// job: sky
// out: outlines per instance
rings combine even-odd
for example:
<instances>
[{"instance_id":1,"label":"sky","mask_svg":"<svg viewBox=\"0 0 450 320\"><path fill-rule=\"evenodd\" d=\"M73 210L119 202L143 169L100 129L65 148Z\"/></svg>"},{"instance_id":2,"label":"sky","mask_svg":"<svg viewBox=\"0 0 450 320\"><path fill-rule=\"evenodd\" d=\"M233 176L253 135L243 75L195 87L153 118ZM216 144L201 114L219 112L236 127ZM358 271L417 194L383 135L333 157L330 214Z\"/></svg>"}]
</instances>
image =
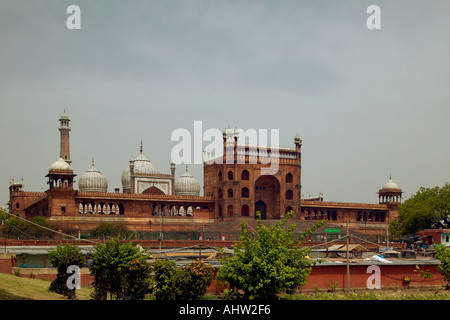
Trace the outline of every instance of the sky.
<instances>
[{"instance_id":1,"label":"sky","mask_svg":"<svg viewBox=\"0 0 450 320\"><path fill-rule=\"evenodd\" d=\"M178 143L171 141L171 133L179 127L193 131L195 121L201 121L204 128L279 129L281 146L294 148L294 138L297 133L302 137L302 192L305 197L324 193L324 201L378 203L377 192L390 177L404 190L404 198L408 198L421 187L443 186L450 178L450 62L450 1L418 1L414 0L270 1L221 0L131 1L48 1L0 0L0 206L7 205L9 180L23 178L25 191L43 191L47 189L45 176L51 164L59 158L59 118L65 110L71 120L70 138L72 167L78 177L90 168L92 156L97 168L107 177L111 193L117 184L121 189L121 175L130 158L138 156L141 139L145 156L163 173L170 173L171 150ZM66 12L69 5L80 6L80 29L68 30L67 21L71 14ZM366 22L371 15L365 11L372 4L380 7L380 29L368 29ZM203 184L203 166L191 164L188 169ZM176 177L184 173L184 165L178 165Z\"/></svg>"}]
</instances>

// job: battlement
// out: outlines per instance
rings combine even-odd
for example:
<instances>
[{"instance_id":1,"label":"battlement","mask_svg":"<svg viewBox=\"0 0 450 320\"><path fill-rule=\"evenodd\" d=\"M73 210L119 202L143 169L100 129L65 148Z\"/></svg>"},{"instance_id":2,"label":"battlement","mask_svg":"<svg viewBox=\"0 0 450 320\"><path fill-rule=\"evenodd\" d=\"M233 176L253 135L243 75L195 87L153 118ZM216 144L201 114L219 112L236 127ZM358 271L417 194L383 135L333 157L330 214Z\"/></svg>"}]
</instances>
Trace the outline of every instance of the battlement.
<instances>
[{"instance_id":1,"label":"battlement","mask_svg":"<svg viewBox=\"0 0 450 320\"><path fill-rule=\"evenodd\" d=\"M119 193L97 192L86 192L88 191L81 192L79 190L75 197L78 198L106 198L110 199L131 200L162 200L185 201L206 202L210 202L214 200L214 198L209 196L201 196L179 195L151 194L145 194L123 193Z\"/></svg>"}]
</instances>

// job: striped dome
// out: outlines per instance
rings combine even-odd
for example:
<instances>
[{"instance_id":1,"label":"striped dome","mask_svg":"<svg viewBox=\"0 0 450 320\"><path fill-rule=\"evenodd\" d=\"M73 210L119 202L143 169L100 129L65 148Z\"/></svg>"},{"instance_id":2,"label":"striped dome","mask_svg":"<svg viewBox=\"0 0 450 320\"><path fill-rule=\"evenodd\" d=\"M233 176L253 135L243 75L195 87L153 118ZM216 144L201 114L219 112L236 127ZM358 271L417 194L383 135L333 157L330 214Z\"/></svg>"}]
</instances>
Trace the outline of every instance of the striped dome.
<instances>
[{"instance_id":1,"label":"striped dome","mask_svg":"<svg viewBox=\"0 0 450 320\"><path fill-rule=\"evenodd\" d=\"M188 171L187 165L186 167L186 172L181 176L177 179L174 185L174 191L176 195L188 195L199 196L200 194L200 184Z\"/></svg>"},{"instance_id":2,"label":"striped dome","mask_svg":"<svg viewBox=\"0 0 450 320\"><path fill-rule=\"evenodd\" d=\"M95 168L94 164L94 160L92 160L92 167L83 174L80 178L78 183L79 191L102 192L107 192L108 186L108 182L106 178L100 171Z\"/></svg>"}]
</instances>

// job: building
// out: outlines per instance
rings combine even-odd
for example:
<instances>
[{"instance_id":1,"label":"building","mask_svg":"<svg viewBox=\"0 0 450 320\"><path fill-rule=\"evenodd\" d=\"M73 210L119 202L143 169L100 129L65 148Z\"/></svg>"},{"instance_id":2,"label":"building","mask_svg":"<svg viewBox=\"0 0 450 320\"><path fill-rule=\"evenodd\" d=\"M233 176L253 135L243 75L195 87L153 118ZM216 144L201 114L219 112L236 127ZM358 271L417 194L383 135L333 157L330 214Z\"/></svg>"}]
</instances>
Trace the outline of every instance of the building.
<instances>
[{"instance_id":1,"label":"building","mask_svg":"<svg viewBox=\"0 0 450 320\"><path fill-rule=\"evenodd\" d=\"M63 230L91 230L101 222L124 223L132 230L142 232L200 232L211 229L217 232L243 220L254 221L256 212L260 213L262 220L276 221L289 211L293 211L295 221L306 226L321 218L327 221L326 227L341 228L348 222L350 228L357 232L374 235L385 235L389 222L398 217L398 205L401 201L402 189L390 179L378 192L379 204L371 204L330 202L323 201L323 194L315 198L301 199L301 151L302 141L298 135L294 139L294 148L264 148L256 146L238 144L237 132L229 128L223 131L223 156L204 162L204 194L200 195L200 183L189 173L187 165L185 173L175 180L175 165L170 163L170 173L163 174L145 157L141 141L139 156L130 160L122 173L122 192L118 186L112 192L108 192L108 180L94 165L94 158L91 167L79 177L77 190L74 184L77 176L71 168L70 151L70 120L65 112L60 118L60 156L48 169L48 189L44 192L23 191L23 182L10 181L10 194L9 209L12 214L27 218L39 215L47 217L56 228ZM267 168L269 163L276 160L278 165L276 172L265 174L262 169Z\"/></svg>"}]
</instances>

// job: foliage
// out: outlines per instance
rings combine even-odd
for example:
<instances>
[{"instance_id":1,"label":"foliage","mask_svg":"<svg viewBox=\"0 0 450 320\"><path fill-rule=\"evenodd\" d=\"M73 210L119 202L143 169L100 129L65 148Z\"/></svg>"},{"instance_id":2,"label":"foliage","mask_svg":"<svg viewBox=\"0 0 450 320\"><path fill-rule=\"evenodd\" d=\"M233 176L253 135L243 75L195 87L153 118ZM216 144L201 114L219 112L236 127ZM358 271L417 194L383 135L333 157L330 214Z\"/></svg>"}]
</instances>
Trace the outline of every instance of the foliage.
<instances>
[{"instance_id":1,"label":"foliage","mask_svg":"<svg viewBox=\"0 0 450 320\"><path fill-rule=\"evenodd\" d=\"M436 245L434 248L435 252L435 256L439 261L440 259L440 263L437 267L439 271L443 276L445 281L447 281L447 283L445 286L446 290L450 290L450 250L444 246L442 245Z\"/></svg>"},{"instance_id":2,"label":"foliage","mask_svg":"<svg viewBox=\"0 0 450 320\"><path fill-rule=\"evenodd\" d=\"M428 279L431 280L432 278L432 272L420 269L421 268L417 265L416 264L415 269L413 272L417 272L424 280Z\"/></svg>"},{"instance_id":3,"label":"foliage","mask_svg":"<svg viewBox=\"0 0 450 320\"><path fill-rule=\"evenodd\" d=\"M49 237L52 233L51 231L46 229L51 229L52 227L48 220L44 217L40 216L36 216L29 220L33 223L31 223L17 218L11 217L6 219L2 218L3 224L2 230L7 237L22 238L30 238ZM47 228L45 229L39 226Z\"/></svg>"},{"instance_id":4,"label":"foliage","mask_svg":"<svg viewBox=\"0 0 450 320\"><path fill-rule=\"evenodd\" d=\"M78 246L68 244L64 245L58 244L56 248L51 250L49 256L50 262L57 270L57 277L51 284L49 290L65 296L70 299L75 299L76 297L75 289L69 289L67 285L67 281L70 275L67 272L67 268L71 265L75 265L81 268L85 265L85 258Z\"/></svg>"},{"instance_id":5,"label":"foliage","mask_svg":"<svg viewBox=\"0 0 450 320\"><path fill-rule=\"evenodd\" d=\"M114 224L105 222L100 222L97 227L92 230L92 236L95 238L114 238L118 237L125 238L129 238L132 234L132 232L128 230L127 226L126 225L122 223L118 223Z\"/></svg>"},{"instance_id":6,"label":"foliage","mask_svg":"<svg viewBox=\"0 0 450 320\"><path fill-rule=\"evenodd\" d=\"M203 262L197 259L197 260L187 264L181 271L181 277L178 278L178 283L177 285L180 291L177 298L184 300L197 300L205 294L207 289L211 283L213 274L213 269L210 265Z\"/></svg>"},{"instance_id":7,"label":"foliage","mask_svg":"<svg viewBox=\"0 0 450 320\"><path fill-rule=\"evenodd\" d=\"M93 286L94 290L92 296L93 299L106 300L109 292L110 299L123 300L142 300L149 291L151 280L150 276L151 268L147 261L147 255L141 251L141 247L135 247L130 241L120 245L118 238L109 240L108 243L96 245L96 249L92 256L92 264L90 268L90 274L94 277Z\"/></svg>"},{"instance_id":8,"label":"foliage","mask_svg":"<svg viewBox=\"0 0 450 320\"><path fill-rule=\"evenodd\" d=\"M1 224L5 223L3 222L7 220L9 216L7 212L4 209L0 208L0 224Z\"/></svg>"},{"instance_id":9,"label":"foliage","mask_svg":"<svg viewBox=\"0 0 450 320\"><path fill-rule=\"evenodd\" d=\"M179 269L173 260L160 260L155 262L154 267L155 281L154 295L156 300L196 300L205 295L207 289L211 283L213 274L213 268L209 265L201 261L197 260L187 264L184 268Z\"/></svg>"},{"instance_id":10,"label":"foliage","mask_svg":"<svg viewBox=\"0 0 450 320\"><path fill-rule=\"evenodd\" d=\"M441 188L437 186L433 188L420 188L418 192L411 197L399 205L399 212L398 221L390 223L390 233L400 235L413 234L420 230L428 228L448 228L450 224L449 216L450 212L450 183L446 182L444 186Z\"/></svg>"},{"instance_id":11,"label":"foliage","mask_svg":"<svg viewBox=\"0 0 450 320\"><path fill-rule=\"evenodd\" d=\"M156 300L175 300L177 296L177 280L179 276L179 271L174 261L170 260L159 260L155 262L153 269L155 275L154 280L155 285L153 291Z\"/></svg>"},{"instance_id":12,"label":"foliage","mask_svg":"<svg viewBox=\"0 0 450 320\"><path fill-rule=\"evenodd\" d=\"M309 250L298 246L306 237L323 224L322 220L295 239L294 235L295 223L286 228L289 218L293 216L292 210L274 226L270 227L264 226L259 215L257 219L258 225L255 238L251 239L246 223L242 221L241 232L241 244L235 243L233 247L235 255L221 260L223 265L218 271L216 279L223 280L231 286L229 292L232 297L248 299L276 299L279 293L292 293L299 287L305 285L313 263L307 257Z\"/></svg>"}]
</instances>

